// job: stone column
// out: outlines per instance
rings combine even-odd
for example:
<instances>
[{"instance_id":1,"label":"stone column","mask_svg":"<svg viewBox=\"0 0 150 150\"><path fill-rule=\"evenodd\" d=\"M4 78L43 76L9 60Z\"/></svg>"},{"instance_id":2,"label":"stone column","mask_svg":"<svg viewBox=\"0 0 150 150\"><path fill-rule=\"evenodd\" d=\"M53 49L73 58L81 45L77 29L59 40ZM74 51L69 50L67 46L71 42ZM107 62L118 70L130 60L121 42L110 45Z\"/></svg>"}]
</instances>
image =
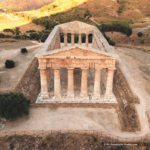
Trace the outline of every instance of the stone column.
<instances>
[{"instance_id":1,"label":"stone column","mask_svg":"<svg viewBox=\"0 0 150 150\"><path fill-rule=\"evenodd\" d=\"M86 34L86 45L88 48L88 34Z\"/></svg>"},{"instance_id":2,"label":"stone column","mask_svg":"<svg viewBox=\"0 0 150 150\"><path fill-rule=\"evenodd\" d=\"M60 76L60 68L54 68L54 97L57 98L61 99L61 89Z\"/></svg>"},{"instance_id":3,"label":"stone column","mask_svg":"<svg viewBox=\"0 0 150 150\"><path fill-rule=\"evenodd\" d=\"M74 97L74 77L73 73L74 69L73 71L74 68L67 68L68 70L68 99L73 99Z\"/></svg>"},{"instance_id":4,"label":"stone column","mask_svg":"<svg viewBox=\"0 0 150 150\"><path fill-rule=\"evenodd\" d=\"M46 69L40 69L40 73L41 85L41 96L43 99L47 99L49 96L48 91L47 78L46 73Z\"/></svg>"},{"instance_id":5,"label":"stone column","mask_svg":"<svg viewBox=\"0 0 150 150\"><path fill-rule=\"evenodd\" d=\"M106 89L105 98L110 99L112 96L113 82L113 78L114 70L116 69L112 68L108 68L107 72L107 76Z\"/></svg>"},{"instance_id":6,"label":"stone column","mask_svg":"<svg viewBox=\"0 0 150 150\"><path fill-rule=\"evenodd\" d=\"M83 34L79 34L79 45L83 44L82 43L82 36L81 35Z\"/></svg>"},{"instance_id":7,"label":"stone column","mask_svg":"<svg viewBox=\"0 0 150 150\"><path fill-rule=\"evenodd\" d=\"M50 76L49 78L50 74L50 68L47 68L46 71L46 75L47 81L48 93L49 91L49 86Z\"/></svg>"},{"instance_id":8,"label":"stone column","mask_svg":"<svg viewBox=\"0 0 150 150\"><path fill-rule=\"evenodd\" d=\"M67 47L67 35L68 34L64 33L64 46Z\"/></svg>"},{"instance_id":9,"label":"stone column","mask_svg":"<svg viewBox=\"0 0 150 150\"><path fill-rule=\"evenodd\" d=\"M71 34L71 44L73 47L74 43L74 34Z\"/></svg>"},{"instance_id":10,"label":"stone column","mask_svg":"<svg viewBox=\"0 0 150 150\"><path fill-rule=\"evenodd\" d=\"M100 88L101 74L101 68L96 68L95 71L95 77L94 88L93 95L94 97L92 98L96 99L100 99L100 95L101 89L100 91L101 86Z\"/></svg>"},{"instance_id":11,"label":"stone column","mask_svg":"<svg viewBox=\"0 0 150 150\"><path fill-rule=\"evenodd\" d=\"M81 91L80 96L87 99L87 69L89 68L82 68L82 72L81 85Z\"/></svg>"}]
</instances>

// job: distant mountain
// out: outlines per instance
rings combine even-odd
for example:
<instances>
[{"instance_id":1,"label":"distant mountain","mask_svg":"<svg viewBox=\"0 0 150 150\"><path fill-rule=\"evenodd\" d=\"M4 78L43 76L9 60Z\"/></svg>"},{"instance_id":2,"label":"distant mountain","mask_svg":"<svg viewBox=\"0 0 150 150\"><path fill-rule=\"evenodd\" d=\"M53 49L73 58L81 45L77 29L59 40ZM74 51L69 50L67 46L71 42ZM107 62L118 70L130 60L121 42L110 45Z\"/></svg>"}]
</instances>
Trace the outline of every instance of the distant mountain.
<instances>
[{"instance_id":1,"label":"distant mountain","mask_svg":"<svg viewBox=\"0 0 150 150\"><path fill-rule=\"evenodd\" d=\"M37 9L44 6L45 5L51 4L51 3L55 1L56 0L10 0L4 1L6 0L0 0L1 4L0 2L0 7L8 9L17 10L15 11L30 10Z\"/></svg>"}]
</instances>

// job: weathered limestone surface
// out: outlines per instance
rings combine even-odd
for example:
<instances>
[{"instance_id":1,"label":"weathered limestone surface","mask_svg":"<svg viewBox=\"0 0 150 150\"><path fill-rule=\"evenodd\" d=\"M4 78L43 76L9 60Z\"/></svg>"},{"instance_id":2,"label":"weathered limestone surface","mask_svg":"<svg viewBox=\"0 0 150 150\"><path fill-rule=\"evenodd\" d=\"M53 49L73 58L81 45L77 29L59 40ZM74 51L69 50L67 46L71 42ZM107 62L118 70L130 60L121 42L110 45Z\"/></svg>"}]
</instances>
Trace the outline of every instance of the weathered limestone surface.
<instances>
[{"instance_id":1,"label":"weathered limestone surface","mask_svg":"<svg viewBox=\"0 0 150 150\"><path fill-rule=\"evenodd\" d=\"M73 73L74 69L73 71L74 68L67 68L68 70L68 99L73 98L74 98L74 78Z\"/></svg>"},{"instance_id":2,"label":"weathered limestone surface","mask_svg":"<svg viewBox=\"0 0 150 150\"><path fill-rule=\"evenodd\" d=\"M60 77L60 69L59 68L55 68L54 71L54 77L55 75L54 82L54 95L55 93L54 98L58 98L61 99L61 90Z\"/></svg>"},{"instance_id":3,"label":"weathered limestone surface","mask_svg":"<svg viewBox=\"0 0 150 150\"><path fill-rule=\"evenodd\" d=\"M80 94L82 98L85 97L86 99L87 95L87 69L89 68L82 68L82 72L81 85L81 94Z\"/></svg>"},{"instance_id":4,"label":"weathered limestone surface","mask_svg":"<svg viewBox=\"0 0 150 150\"><path fill-rule=\"evenodd\" d=\"M101 68L97 68L95 71L95 78L94 89L94 93L93 91L94 98L99 99L100 97L100 93L101 93L100 89L100 85L101 73Z\"/></svg>"},{"instance_id":5,"label":"weathered limestone surface","mask_svg":"<svg viewBox=\"0 0 150 150\"><path fill-rule=\"evenodd\" d=\"M74 101L73 103L77 100L74 96L74 85L73 68L82 68L81 87L81 91L80 95L81 97L80 101L90 103L87 88L87 71L90 67L95 69L95 79L94 88L92 96L92 103L99 102L108 102L115 103L114 97L112 92L113 84L113 74L115 67L116 59L118 59L117 55L107 42L100 31L94 26L83 23L78 21L73 22L67 23L56 26L52 32L49 36L40 52L36 56L39 61L39 66L41 77L41 97L48 97L46 101L49 101L49 83L47 84L46 82L50 82L48 73L47 68L54 69L54 101L50 103L57 102L63 102L67 100L63 100L61 91L60 72L59 73L60 68L68 68L68 89L67 96L69 102ZM60 33L64 33L64 46L62 49L60 46ZM67 34L71 32L71 47L67 42ZM78 45L74 43L74 34L78 34L79 38ZM85 46L83 46L82 41L82 34L86 34L86 39ZM89 34L92 34L92 48L89 44ZM103 85L103 87L100 86Z\"/></svg>"}]
</instances>

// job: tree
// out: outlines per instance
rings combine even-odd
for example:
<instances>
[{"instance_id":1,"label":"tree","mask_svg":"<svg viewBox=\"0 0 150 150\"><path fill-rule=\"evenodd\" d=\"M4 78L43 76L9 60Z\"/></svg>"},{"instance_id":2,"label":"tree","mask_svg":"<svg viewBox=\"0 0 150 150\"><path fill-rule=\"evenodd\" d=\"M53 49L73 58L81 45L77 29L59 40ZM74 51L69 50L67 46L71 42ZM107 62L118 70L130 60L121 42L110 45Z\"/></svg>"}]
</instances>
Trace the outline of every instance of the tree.
<instances>
[{"instance_id":1,"label":"tree","mask_svg":"<svg viewBox=\"0 0 150 150\"><path fill-rule=\"evenodd\" d=\"M145 40L144 42L144 39L141 39L141 43L144 44Z\"/></svg>"},{"instance_id":2,"label":"tree","mask_svg":"<svg viewBox=\"0 0 150 150\"><path fill-rule=\"evenodd\" d=\"M15 30L14 28L14 31L16 35L16 36L20 34L21 32L20 33L20 28L18 27L17 26Z\"/></svg>"},{"instance_id":3,"label":"tree","mask_svg":"<svg viewBox=\"0 0 150 150\"><path fill-rule=\"evenodd\" d=\"M0 117L5 118L7 120L11 120L15 119L19 117L21 117L25 114L26 116L30 114L29 113L30 100L26 98L23 94L13 93L7 93L9 94L4 94L1 96L0 97Z\"/></svg>"},{"instance_id":4,"label":"tree","mask_svg":"<svg viewBox=\"0 0 150 150\"><path fill-rule=\"evenodd\" d=\"M110 45L115 46L116 45L114 41L110 40L109 43Z\"/></svg>"},{"instance_id":5,"label":"tree","mask_svg":"<svg viewBox=\"0 0 150 150\"><path fill-rule=\"evenodd\" d=\"M14 68L15 66L15 62L12 60L6 60L5 65L6 68Z\"/></svg>"},{"instance_id":6,"label":"tree","mask_svg":"<svg viewBox=\"0 0 150 150\"><path fill-rule=\"evenodd\" d=\"M144 36L143 35L143 33L142 32L138 32L137 36L138 35L140 37Z\"/></svg>"},{"instance_id":7,"label":"tree","mask_svg":"<svg viewBox=\"0 0 150 150\"><path fill-rule=\"evenodd\" d=\"M27 49L26 48L22 48L21 51L21 53L27 53Z\"/></svg>"}]
</instances>

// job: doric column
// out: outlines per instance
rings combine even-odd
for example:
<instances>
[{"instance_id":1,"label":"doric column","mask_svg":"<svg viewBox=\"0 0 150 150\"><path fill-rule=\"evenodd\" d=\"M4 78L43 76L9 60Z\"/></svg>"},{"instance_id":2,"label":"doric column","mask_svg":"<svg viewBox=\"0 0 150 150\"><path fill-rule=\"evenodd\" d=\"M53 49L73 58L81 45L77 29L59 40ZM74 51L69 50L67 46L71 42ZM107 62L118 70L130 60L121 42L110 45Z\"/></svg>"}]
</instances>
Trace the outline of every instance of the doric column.
<instances>
[{"instance_id":1,"label":"doric column","mask_svg":"<svg viewBox=\"0 0 150 150\"><path fill-rule=\"evenodd\" d=\"M74 78L73 73L74 69L73 71L74 68L67 68L68 70L68 98L71 99L69 98L74 98Z\"/></svg>"},{"instance_id":2,"label":"doric column","mask_svg":"<svg viewBox=\"0 0 150 150\"><path fill-rule=\"evenodd\" d=\"M81 97L87 97L87 69L89 68L80 68L82 69L82 73L81 84L81 94L80 92Z\"/></svg>"},{"instance_id":3,"label":"doric column","mask_svg":"<svg viewBox=\"0 0 150 150\"><path fill-rule=\"evenodd\" d=\"M79 33L79 45L83 44L82 43L82 36L80 35L83 35Z\"/></svg>"},{"instance_id":4,"label":"doric column","mask_svg":"<svg viewBox=\"0 0 150 150\"><path fill-rule=\"evenodd\" d=\"M88 34L86 34L86 45L88 48Z\"/></svg>"},{"instance_id":5,"label":"doric column","mask_svg":"<svg viewBox=\"0 0 150 150\"><path fill-rule=\"evenodd\" d=\"M94 99L100 99L100 91L101 93L100 88L101 74L101 68L96 68L95 71L95 76L94 89L93 93Z\"/></svg>"},{"instance_id":6,"label":"doric column","mask_svg":"<svg viewBox=\"0 0 150 150\"><path fill-rule=\"evenodd\" d=\"M46 73L46 69L40 69L40 73L41 85L41 96L44 100L45 99L49 97L48 91L47 78Z\"/></svg>"},{"instance_id":7,"label":"doric column","mask_svg":"<svg viewBox=\"0 0 150 150\"><path fill-rule=\"evenodd\" d=\"M116 69L112 68L108 68L107 72L107 76L106 89L105 97L109 99L110 99L112 95L113 83L113 78L114 70Z\"/></svg>"},{"instance_id":8,"label":"doric column","mask_svg":"<svg viewBox=\"0 0 150 150\"><path fill-rule=\"evenodd\" d=\"M71 44L73 47L74 43L74 34L71 34Z\"/></svg>"},{"instance_id":9,"label":"doric column","mask_svg":"<svg viewBox=\"0 0 150 150\"><path fill-rule=\"evenodd\" d=\"M68 34L64 33L64 45L66 48L67 44L67 35Z\"/></svg>"},{"instance_id":10,"label":"doric column","mask_svg":"<svg viewBox=\"0 0 150 150\"><path fill-rule=\"evenodd\" d=\"M60 76L60 68L54 68L54 97L56 98L60 98L61 100L61 89Z\"/></svg>"}]
</instances>

